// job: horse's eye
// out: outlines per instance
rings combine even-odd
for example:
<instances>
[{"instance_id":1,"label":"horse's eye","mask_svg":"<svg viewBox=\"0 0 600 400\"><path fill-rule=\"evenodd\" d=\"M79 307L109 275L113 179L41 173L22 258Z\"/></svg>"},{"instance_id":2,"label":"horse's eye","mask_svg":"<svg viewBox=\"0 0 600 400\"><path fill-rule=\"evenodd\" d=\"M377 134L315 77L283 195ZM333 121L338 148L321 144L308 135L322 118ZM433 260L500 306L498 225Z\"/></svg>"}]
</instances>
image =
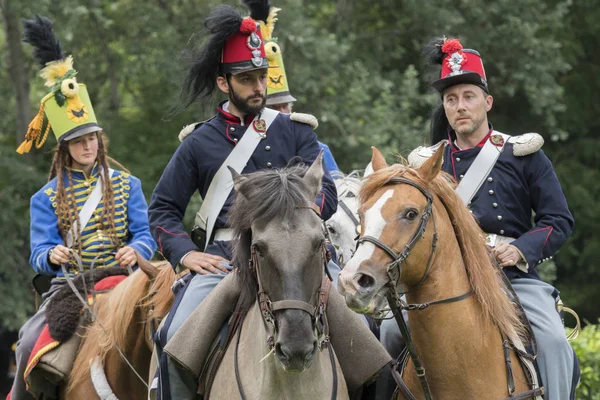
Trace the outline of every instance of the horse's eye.
<instances>
[{"instance_id":1,"label":"horse's eye","mask_svg":"<svg viewBox=\"0 0 600 400\"><path fill-rule=\"evenodd\" d=\"M409 220L413 220L418 217L418 213L416 210L412 209L410 210L408 210L404 215L405 218Z\"/></svg>"},{"instance_id":2,"label":"horse's eye","mask_svg":"<svg viewBox=\"0 0 600 400\"><path fill-rule=\"evenodd\" d=\"M336 234L337 232L335 228L330 225L327 225L327 228L330 234Z\"/></svg>"}]
</instances>

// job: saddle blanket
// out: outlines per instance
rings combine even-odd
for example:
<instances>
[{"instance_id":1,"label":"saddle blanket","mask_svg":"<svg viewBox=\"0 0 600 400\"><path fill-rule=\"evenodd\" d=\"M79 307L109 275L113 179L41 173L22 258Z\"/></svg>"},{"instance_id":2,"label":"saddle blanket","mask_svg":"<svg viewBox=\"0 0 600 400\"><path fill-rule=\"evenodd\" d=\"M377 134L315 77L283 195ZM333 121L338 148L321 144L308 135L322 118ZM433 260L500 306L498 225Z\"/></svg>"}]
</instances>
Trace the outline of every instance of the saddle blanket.
<instances>
[{"instance_id":1,"label":"saddle blanket","mask_svg":"<svg viewBox=\"0 0 600 400\"><path fill-rule=\"evenodd\" d=\"M51 336L48 324L46 324L43 329L31 353L24 375L28 387L38 379L32 379L32 373L36 367L40 367L43 363L43 368L46 372L46 380L49 371L51 375L56 375L58 379L52 381L59 383L65 376L69 372L74 360L74 356L78 349L80 340L80 336L77 333L63 344L68 348L62 349L63 345ZM114 275L103 279L95 284L94 288L97 293L97 297L103 294L100 292L105 292L113 288L127 277L123 275ZM88 301L91 301L92 296L90 295ZM67 353L71 355L66 357Z\"/></svg>"}]
</instances>

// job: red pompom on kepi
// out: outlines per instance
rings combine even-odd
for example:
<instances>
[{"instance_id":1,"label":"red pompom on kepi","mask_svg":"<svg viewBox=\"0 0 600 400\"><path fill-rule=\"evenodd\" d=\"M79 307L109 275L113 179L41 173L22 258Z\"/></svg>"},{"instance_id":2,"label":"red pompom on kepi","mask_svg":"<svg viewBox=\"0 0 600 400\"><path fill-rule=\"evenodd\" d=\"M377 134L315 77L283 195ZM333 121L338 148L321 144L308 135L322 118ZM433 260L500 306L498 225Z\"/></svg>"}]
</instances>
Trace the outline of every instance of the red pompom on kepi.
<instances>
[{"instance_id":1,"label":"red pompom on kepi","mask_svg":"<svg viewBox=\"0 0 600 400\"><path fill-rule=\"evenodd\" d=\"M463 47L459 40L452 38L454 39L449 39L445 41L441 48L443 53L448 54L452 54L459 51L463 49Z\"/></svg>"},{"instance_id":2,"label":"red pompom on kepi","mask_svg":"<svg viewBox=\"0 0 600 400\"><path fill-rule=\"evenodd\" d=\"M257 31L257 25L255 20L249 17L243 19L240 28L240 32L248 35Z\"/></svg>"}]
</instances>

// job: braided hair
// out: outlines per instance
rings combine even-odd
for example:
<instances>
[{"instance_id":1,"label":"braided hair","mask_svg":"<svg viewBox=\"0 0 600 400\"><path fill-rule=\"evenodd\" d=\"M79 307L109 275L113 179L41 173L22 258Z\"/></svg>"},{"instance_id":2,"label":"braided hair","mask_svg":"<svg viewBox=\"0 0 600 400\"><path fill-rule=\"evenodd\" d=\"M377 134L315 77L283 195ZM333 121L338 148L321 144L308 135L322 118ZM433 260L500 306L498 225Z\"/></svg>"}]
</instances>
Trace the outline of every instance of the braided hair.
<instances>
[{"instance_id":1,"label":"braided hair","mask_svg":"<svg viewBox=\"0 0 600 400\"><path fill-rule=\"evenodd\" d=\"M73 161L68 148L68 141L63 140L55 147L53 161L50 169L49 180L57 178L56 199L55 211L58 219L59 230L65 244L67 235L72 228L75 234L73 246L80 256L82 252L82 242L79 233L81 229L79 216L73 184L71 168ZM99 219L99 230L104 231L116 248L122 247L116 234L114 193L109 170L109 163L113 164L123 171L130 172L119 163L107 155L107 140L102 131L96 133L98 140L98 152L96 162L102 174L103 183L103 191L102 195L103 209ZM68 185L64 185L66 180Z\"/></svg>"}]
</instances>

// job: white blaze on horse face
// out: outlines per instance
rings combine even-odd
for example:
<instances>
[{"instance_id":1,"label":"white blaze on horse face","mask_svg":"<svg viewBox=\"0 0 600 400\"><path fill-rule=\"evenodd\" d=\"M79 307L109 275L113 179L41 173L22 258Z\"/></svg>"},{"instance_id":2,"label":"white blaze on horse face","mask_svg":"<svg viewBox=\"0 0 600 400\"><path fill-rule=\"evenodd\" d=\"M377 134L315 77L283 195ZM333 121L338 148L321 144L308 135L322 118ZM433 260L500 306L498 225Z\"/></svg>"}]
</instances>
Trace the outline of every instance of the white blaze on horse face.
<instances>
[{"instance_id":1,"label":"white blaze on horse face","mask_svg":"<svg viewBox=\"0 0 600 400\"><path fill-rule=\"evenodd\" d=\"M394 195L394 189L389 189L377 200L373 206L364 213L364 231L362 236L370 236L379 239L386 225L386 222L382 214L382 210L388 200ZM371 258L376 247L372 242L363 242L358 248L351 259L346 265L342 273L355 275L363 261Z\"/></svg>"}]
</instances>

